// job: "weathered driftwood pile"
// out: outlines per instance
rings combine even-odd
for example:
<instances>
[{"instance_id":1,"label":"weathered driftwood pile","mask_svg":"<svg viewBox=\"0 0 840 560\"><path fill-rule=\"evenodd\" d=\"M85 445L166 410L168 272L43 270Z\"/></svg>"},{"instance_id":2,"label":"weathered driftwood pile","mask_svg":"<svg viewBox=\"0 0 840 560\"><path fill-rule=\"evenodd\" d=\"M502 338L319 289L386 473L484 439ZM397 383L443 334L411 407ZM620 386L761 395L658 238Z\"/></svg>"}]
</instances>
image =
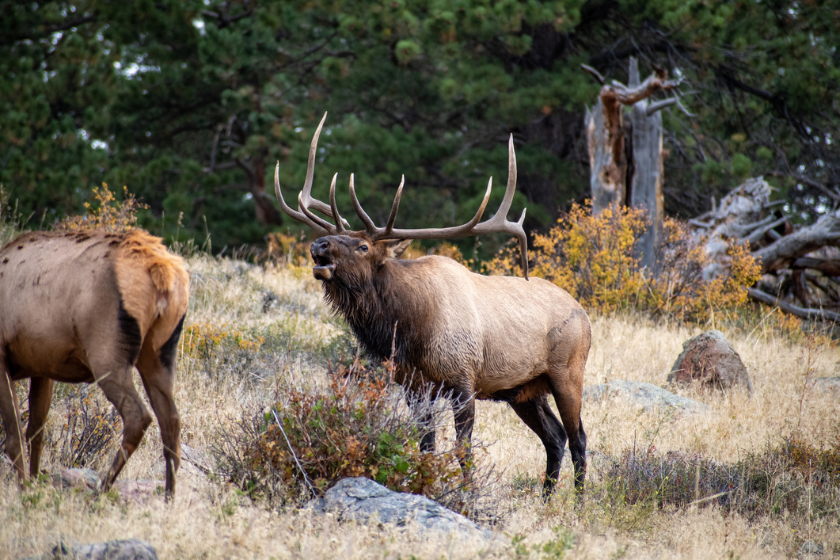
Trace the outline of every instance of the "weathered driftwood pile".
<instances>
[{"instance_id":1,"label":"weathered driftwood pile","mask_svg":"<svg viewBox=\"0 0 840 560\"><path fill-rule=\"evenodd\" d=\"M749 180L732 191L708 212L690 221L695 230L708 235L707 248L715 261L703 273L708 277L714 277L728 266L727 240L732 239L748 243L752 255L761 260L762 276L758 284L748 291L752 299L777 306L784 311L805 319L840 320L840 211L826 213L810 226L795 227L788 216L783 213L784 201L770 201L771 188L761 177Z\"/></svg>"}]
</instances>

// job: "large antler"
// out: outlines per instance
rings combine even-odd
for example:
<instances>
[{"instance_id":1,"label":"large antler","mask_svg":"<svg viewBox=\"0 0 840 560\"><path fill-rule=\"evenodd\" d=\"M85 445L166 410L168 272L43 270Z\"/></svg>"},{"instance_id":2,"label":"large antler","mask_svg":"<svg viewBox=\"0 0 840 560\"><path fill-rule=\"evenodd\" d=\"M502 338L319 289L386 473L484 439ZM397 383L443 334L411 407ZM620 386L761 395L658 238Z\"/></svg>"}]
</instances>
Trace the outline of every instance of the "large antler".
<instances>
[{"instance_id":1,"label":"large antler","mask_svg":"<svg viewBox=\"0 0 840 560\"><path fill-rule=\"evenodd\" d=\"M486 192L478 211L470 221L462 225L444 228L412 229L394 229L394 224L399 206L404 182L404 175L397 192L385 227L377 227L369 216L363 209L356 195L353 174L350 179L350 191L355 210L365 224L367 232L373 240L388 239L448 239L493 233L507 233L516 236L520 241L521 265L526 279L528 279L527 238L522 225L527 209L524 209L518 222L509 222L506 217L511 205L516 186L517 175L513 136L511 135L509 141L509 157L508 180L504 198L498 210L493 217L483 222L479 223L488 202L492 186L492 177L489 181Z\"/></svg>"},{"instance_id":2,"label":"large antler","mask_svg":"<svg viewBox=\"0 0 840 560\"><path fill-rule=\"evenodd\" d=\"M304 185L298 197L298 211L294 210L287 205L283 197L279 183L279 160L275 169L275 190L277 198L283 211L292 218L311 227L320 233L325 233L331 235L344 232L344 225L348 223L340 217L335 202L335 186L337 175L333 177L330 193L330 205L311 197L311 191L314 174L314 167L318 140L327 115L326 111L318 126L311 142L310 147L307 170ZM315 215L310 211L310 207L326 215L332 216L335 221L335 226Z\"/></svg>"},{"instance_id":3,"label":"large antler","mask_svg":"<svg viewBox=\"0 0 840 560\"><path fill-rule=\"evenodd\" d=\"M509 140L509 158L508 181L504 198L496 214L486 221L479 223L489 200L492 187L492 177L488 182L486 193L475 216L468 222L462 225L444 228L412 229L394 229L395 222L404 185L403 175L385 227L377 227L371 218L363 209L355 193L354 176L351 174L349 187L353 204L357 214L364 223L367 232L373 240L392 239L450 239L492 233L506 233L517 236L520 243L521 264L526 280L528 278L527 239L522 225L526 214L525 208L518 222L509 222L506 217L511 205L516 186L517 172L512 134ZM307 171L303 187L298 197L298 211L294 210L287 205L282 195L279 183L279 161L275 169L275 187L276 195L284 212L292 218L305 224L322 234L332 235L344 233L347 222L340 216L335 199L335 188L337 173L332 180L330 190L330 205L311 197L311 193L318 139L327 115L325 113L311 141ZM332 217L335 223L331 224L311 211L316 210Z\"/></svg>"}]
</instances>

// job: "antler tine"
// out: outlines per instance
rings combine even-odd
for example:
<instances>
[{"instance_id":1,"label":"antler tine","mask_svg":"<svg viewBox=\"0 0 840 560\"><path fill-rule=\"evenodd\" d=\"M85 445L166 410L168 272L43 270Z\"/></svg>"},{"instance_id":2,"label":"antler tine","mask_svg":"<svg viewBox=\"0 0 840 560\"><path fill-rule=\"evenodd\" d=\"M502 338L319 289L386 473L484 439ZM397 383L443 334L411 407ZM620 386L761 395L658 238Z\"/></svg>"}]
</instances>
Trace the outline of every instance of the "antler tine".
<instances>
[{"instance_id":1,"label":"antler tine","mask_svg":"<svg viewBox=\"0 0 840 560\"><path fill-rule=\"evenodd\" d=\"M349 187L352 201L357 214L364 223L367 231L369 235L374 235L378 230L374 222L364 210L359 201L356 194L354 184L354 174L350 174L350 178Z\"/></svg>"},{"instance_id":2,"label":"antler tine","mask_svg":"<svg viewBox=\"0 0 840 560\"><path fill-rule=\"evenodd\" d=\"M311 220L304 214L298 211L296 211L287 205L282 194L279 182L279 161L278 161L275 168L275 192L278 200L283 211L292 218L305 224L321 233L329 233L329 230L324 228L317 223ZM300 204L300 197L299 199L299 206Z\"/></svg>"},{"instance_id":3,"label":"antler tine","mask_svg":"<svg viewBox=\"0 0 840 560\"><path fill-rule=\"evenodd\" d=\"M486 221L479 223L487 204L492 186L492 177L488 183L488 189L478 211L472 220L460 226L431 229L400 229L376 228L373 239L437 239L456 238L491 233L507 233L515 236L519 239L521 252L521 263L525 278L528 279L527 256L527 238L523 226L525 212L524 210L518 222L509 222L506 217L511 205L515 191L517 177L515 153L512 134L509 140L509 153L508 182L504 198L498 210L494 216Z\"/></svg>"},{"instance_id":4,"label":"antler tine","mask_svg":"<svg viewBox=\"0 0 840 560\"><path fill-rule=\"evenodd\" d=\"M310 145L306 177L302 191L302 195L301 199L306 207L320 212L325 215L331 216L341 222L342 220L334 215L331 206L311 196L311 192L313 181L315 160L317 153L317 146L320 134L327 116L326 111L317 128ZM343 221L343 226L349 226L349 222Z\"/></svg>"},{"instance_id":5,"label":"antler tine","mask_svg":"<svg viewBox=\"0 0 840 560\"><path fill-rule=\"evenodd\" d=\"M302 199L304 193L299 193L298 198L299 206L306 217L317 225L321 229L326 231L330 235L335 235L338 226L334 226L325 220L319 217L310 211L307 206L305 206Z\"/></svg>"},{"instance_id":6,"label":"antler tine","mask_svg":"<svg viewBox=\"0 0 840 560\"><path fill-rule=\"evenodd\" d=\"M320 122L312 139L310 146L306 176L300 198L303 202L303 206L316 210L326 215L331 215L332 213L330 206L323 202L311 197L311 192L313 181L315 160L317 153L317 148L318 140L327 116L326 111Z\"/></svg>"},{"instance_id":7,"label":"antler tine","mask_svg":"<svg viewBox=\"0 0 840 560\"><path fill-rule=\"evenodd\" d=\"M509 154L508 177L505 194L503 200L494 216L486 221L481 226L499 223L505 223L513 198L516 189L517 175L516 161L513 142L513 135L511 134L509 140Z\"/></svg>"},{"instance_id":8,"label":"antler tine","mask_svg":"<svg viewBox=\"0 0 840 560\"><path fill-rule=\"evenodd\" d=\"M475 228L482 216L488 202L492 186L492 178L490 178L486 192L479 209L471 220L463 225L444 228L408 229L399 229L377 228L372 237L374 240L385 239L441 239L467 237L474 234Z\"/></svg>"},{"instance_id":9,"label":"antler tine","mask_svg":"<svg viewBox=\"0 0 840 560\"><path fill-rule=\"evenodd\" d=\"M527 242L527 237L524 231L523 224L527 209L523 209L520 219L516 222L507 221L507 214L510 208L516 188L517 172L513 134L511 134L508 142L509 152L508 179L504 198L498 210L494 216L485 222L475 227L475 234L501 232L508 233L517 237L520 243L520 250L521 264L526 280L528 279Z\"/></svg>"},{"instance_id":10,"label":"antler tine","mask_svg":"<svg viewBox=\"0 0 840 560\"><path fill-rule=\"evenodd\" d=\"M343 220L340 215L337 206L335 196L335 189L337 177L338 174L336 173L333 178L331 183L330 190L330 204L332 213L335 223L336 233L343 233L345 230L343 224L342 225Z\"/></svg>"},{"instance_id":11,"label":"antler tine","mask_svg":"<svg viewBox=\"0 0 840 560\"><path fill-rule=\"evenodd\" d=\"M404 180L405 178L403 174L399 185L397 193L393 202L391 211L384 231L382 235L387 236L393 229L399 206L404 185Z\"/></svg>"}]
</instances>

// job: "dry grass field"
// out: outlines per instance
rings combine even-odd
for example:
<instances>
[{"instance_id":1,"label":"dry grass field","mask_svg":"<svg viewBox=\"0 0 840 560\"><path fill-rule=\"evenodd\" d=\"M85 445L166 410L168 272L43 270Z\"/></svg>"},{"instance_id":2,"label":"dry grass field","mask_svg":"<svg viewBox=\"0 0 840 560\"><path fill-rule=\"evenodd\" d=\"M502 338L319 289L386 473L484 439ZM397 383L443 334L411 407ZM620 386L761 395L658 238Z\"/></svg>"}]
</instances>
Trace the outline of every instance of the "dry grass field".
<instances>
[{"instance_id":1,"label":"dry grass field","mask_svg":"<svg viewBox=\"0 0 840 560\"><path fill-rule=\"evenodd\" d=\"M839 375L840 350L805 339L789 342L759 322L754 328L729 332L723 322L720 326L745 361L755 389L754 395L677 391L711 406L711 413L685 414L642 409L619 399L584 402L583 415L590 453L586 498L576 506L572 493L571 462L567 452L557 494L545 505L538 494L546 462L542 444L505 404L480 402L473 438L486 446L477 461L494 465L498 480L491 490L498 522L490 528L498 535L493 542L419 533L416 529L356 525L314 515L296 507L270 508L217 476L206 476L189 464L182 464L175 501L167 506L161 494L137 501L73 489L57 489L45 481L19 491L7 461L0 463L0 557L18 558L46 552L62 538L84 543L135 537L152 542L161 558L553 558L785 558L798 556L805 542L822 549L823 557L840 556L840 472L826 482L779 470L767 479L773 488L799 487L793 498L752 515L714 500L679 506L654 498L628 503L607 473L623 457L700 457L728 466L781 446L792 438L816 449L838 449L840 437L840 396L815 390L814 378ZM182 417L182 442L210 457L222 427L229 426L245 411L256 411L276 401L285 386L325 383L328 364L352 349L352 337L321 301L321 291L308 268L265 268L198 255L187 260L192 276L192 299L181 346L175 398ZM703 330L622 315L592 317L593 341L586 372L586 386L616 379L643 381L662 387L683 341ZM48 426L44 470L59 471L71 403L83 401L67 387L58 387ZM163 479L162 451L157 427L154 423L119 479ZM108 410L107 401L96 390L87 393L87 410ZM102 470L105 464L101 456L89 466ZM452 438L451 426L437 441Z\"/></svg>"}]
</instances>

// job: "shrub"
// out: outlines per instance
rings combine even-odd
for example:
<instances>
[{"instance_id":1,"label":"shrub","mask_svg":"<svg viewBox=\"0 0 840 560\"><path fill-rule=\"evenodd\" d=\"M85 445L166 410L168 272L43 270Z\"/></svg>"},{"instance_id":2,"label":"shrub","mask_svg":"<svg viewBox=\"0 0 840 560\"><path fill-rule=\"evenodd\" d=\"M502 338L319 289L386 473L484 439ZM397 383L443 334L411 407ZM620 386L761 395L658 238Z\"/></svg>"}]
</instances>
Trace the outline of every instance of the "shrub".
<instances>
[{"instance_id":1,"label":"shrub","mask_svg":"<svg viewBox=\"0 0 840 560\"><path fill-rule=\"evenodd\" d=\"M713 504L752 518L797 513L838 518L837 504L840 497L840 443L836 442L820 448L796 437L789 437L774 445L767 445L763 451L751 453L735 464L721 464L698 455L671 451L661 456L653 446L638 454L634 448L623 451L618 458L608 460L601 473L602 481L600 502L606 507L617 508L628 506L647 508L670 506L681 508L692 506L705 507Z\"/></svg>"},{"instance_id":2,"label":"shrub","mask_svg":"<svg viewBox=\"0 0 840 560\"><path fill-rule=\"evenodd\" d=\"M310 262L309 249L311 242L306 241L306 235L302 232L299 237L292 235L287 235L281 232L273 232L266 235L267 247L267 257L274 262L294 266L305 266Z\"/></svg>"},{"instance_id":3,"label":"shrub","mask_svg":"<svg viewBox=\"0 0 840 560\"><path fill-rule=\"evenodd\" d=\"M634 309L684 320L702 321L717 309L728 309L743 305L747 297L747 288L759 280L760 268L744 246L732 243L728 249L729 267L725 273L712 280L706 280L702 274L711 261L704 246L705 239L691 234L686 223L671 219L665 220L661 244L656 250L661 273L656 274L641 268L635 246L650 224L643 209L622 207L605 209L597 216L593 216L589 208L576 205L545 235L535 234L530 273L551 281L567 291L585 307L607 313L622 309ZM517 261L514 246L510 244L484 267L490 274L517 274Z\"/></svg>"},{"instance_id":4,"label":"shrub","mask_svg":"<svg viewBox=\"0 0 840 560\"><path fill-rule=\"evenodd\" d=\"M95 207L88 202L84 203L85 211L84 215L67 217L56 225L55 230L65 232L101 230L115 233L126 232L136 227L137 211L148 208L145 204L138 202L132 194L128 192L127 187L123 187L123 200L118 202L114 194L109 189L107 184L103 183L101 188L93 187L93 197L95 201Z\"/></svg>"},{"instance_id":5,"label":"shrub","mask_svg":"<svg viewBox=\"0 0 840 560\"><path fill-rule=\"evenodd\" d=\"M632 304L640 305L647 296L643 275L640 271L634 249L637 240L646 228L646 217L642 210L635 208L606 208L595 218L588 209L576 205L547 235L534 235L534 274L550 280L565 289L585 306L607 312L616 310Z\"/></svg>"},{"instance_id":6,"label":"shrub","mask_svg":"<svg viewBox=\"0 0 840 560\"><path fill-rule=\"evenodd\" d=\"M320 495L344 477L367 477L395 491L419 494L430 498L455 511L486 520L496 516L482 503L489 487L491 472L479 469L471 458L469 479L466 483L458 462L464 450L457 447L441 451L425 452L420 450L420 442L426 430L436 426L422 427L406 409L403 390L394 387L390 366L383 371L361 371L356 361L349 369L343 366L331 373L327 387L305 389L297 387L282 388L282 400L258 413L242 419L232 428L223 430L214 449L220 474L233 481L254 498L265 497L270 503L296 501ZM434 406L427 398L420 406ZM482 448L473 446L473 455Z\"/></svg>"},{"instance_id":7,"label":"shrub","mask_svg":"<svg viewBox=\"0 0 840 560\"><path fill-rule=\"evenodd\" d=\"M659 250L660 254L661 272L651 280L651 307L655 312L684 319L699 321L709 319L709 315L718 309L733 309L743 306L747 300L747 288L756 283L760 277L760 266L752 256L747 246L731 242L727 249L728 266L723 273L710 280L704 279L704 272L711 263L711 258L705 248L706 237L693 235L685 222L669 219L663 225L663 242Z\"/></svg>"},{"instance_id":8,"label":"shrub","mask_svg":"<svg viewBox=\"0 0 840 560\"><path fill-rule=\"evenodd\" d=\"M65 401L67 408L67 415L56 443L60 446L59 461L62 466L98 468L103 461L107 461L120 443L122 431L122 420L117 410L108 402L103 403L92 397L91 392L100 390L94 385L83 387L71 387Z\"/></svg>"}]
</instances>

